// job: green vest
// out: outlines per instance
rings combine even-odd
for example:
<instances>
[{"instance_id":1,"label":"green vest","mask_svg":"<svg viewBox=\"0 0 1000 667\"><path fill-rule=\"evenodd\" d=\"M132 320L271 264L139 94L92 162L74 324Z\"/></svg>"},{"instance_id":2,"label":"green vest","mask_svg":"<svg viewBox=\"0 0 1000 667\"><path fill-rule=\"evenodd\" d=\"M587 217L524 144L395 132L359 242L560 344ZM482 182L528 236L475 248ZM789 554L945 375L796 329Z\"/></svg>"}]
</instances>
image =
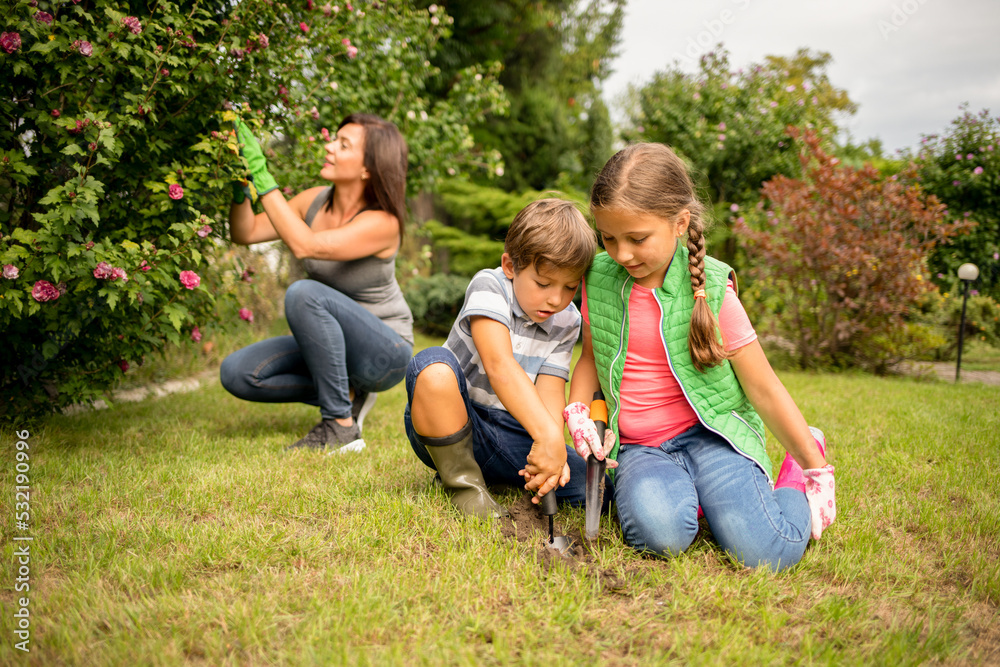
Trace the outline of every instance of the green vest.
<instances>
[{"instance_id":1,"label":"green vest","mask_svg":"<svg viewBox=\"0 0 1000 667\"><path fill-rule=\"evenodd\" d=\"M703 425L725 438L738 452L754 461L771 478L771 464L766 452L763 422L745 395L728 360L702 373L696 370L690 356L687 339L694 302L688 267L688 250L679 242L661 287L653 290L662 311L662 340L666 349L668 362L687 399ZM624 268L604 252L595 258L586 280L588 316L599 381L608 405L609 425L617 436L610 457L616 460L620 444L618 433L618 419L620 412L620 391L629 335L627 306L634 281ZM705 267L707 300L712 311L718 316L730 276L736 286L735 273L727 264L706 256Z\"/></svg>"}]
</instances>

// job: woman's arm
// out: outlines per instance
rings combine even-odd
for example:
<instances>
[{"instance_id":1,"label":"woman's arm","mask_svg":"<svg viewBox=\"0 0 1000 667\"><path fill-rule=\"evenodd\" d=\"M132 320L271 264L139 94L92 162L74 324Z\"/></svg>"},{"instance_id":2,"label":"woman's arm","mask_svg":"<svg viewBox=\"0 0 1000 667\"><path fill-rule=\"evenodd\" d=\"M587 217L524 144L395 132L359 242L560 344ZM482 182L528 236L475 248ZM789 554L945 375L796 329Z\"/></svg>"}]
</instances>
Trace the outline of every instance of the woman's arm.
<instances>
[{"instance_id":1,"label":"woman's arm","mask_svg":"<svg viewBox=\"0 0 1000 667\"><path fill-rule=\"evenodd\" d=\"M307 258L346 261L370 256L389 249L393 249L399 244L399 226L395 217L382 211L366 211L359 214L347 224L331 229L314 232L306 223L296 200L312 190L300 194L290 202L286 201L279 191L274 190L261 197L266 215L277 234L298 259Z\"/></svg>"},{"instance_id":2,"label":"woman's arm","mask_svg":"<svg viewBox=\"0 0 1000 667\"><path fill-rule=\"evenodd\" d=\"M277 240L281 237L271 221L265 206L265 212L255 215L248 198L241 203L232 205L230 215L230 237L234 243L245 245ZM304 222L305 215L314 199L326 188L319 186L302 191L285 204L298 218L304 227L310 229ZM284 202L283 196L276 190L272 191ZM272 193L267 193L262 199L270 197Z\"/></svg>"},{"instance_id":3,"label":"woman's arm","mask_svg":"<svg viewBox=\"0 0 1000 667\"><path fill-rule=\"evenodd\" d=\"M735 351L729 360L743 389L751 403L760 415L766 425L803 469L813 469L825 467L826 462L815 441L802 414L770 365L759 343L755 340Z\"/></svg>"}]
</instances>

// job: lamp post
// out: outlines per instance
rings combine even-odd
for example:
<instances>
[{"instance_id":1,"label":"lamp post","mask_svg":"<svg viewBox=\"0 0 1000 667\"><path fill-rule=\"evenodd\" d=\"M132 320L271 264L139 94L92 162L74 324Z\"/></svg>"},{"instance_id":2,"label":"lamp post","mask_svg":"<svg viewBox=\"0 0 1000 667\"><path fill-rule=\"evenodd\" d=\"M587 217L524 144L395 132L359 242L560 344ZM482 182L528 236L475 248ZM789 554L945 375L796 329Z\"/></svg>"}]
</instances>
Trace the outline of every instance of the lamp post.
<instances>
[{"instance_id":1,"label":"lamp post","mask_svg":"<svg viewBox=\"0 0 1000 667\"><path fill-rule=\"evenodd\" d=\"M969 263L965 263L958 268L958 277L964 282L963 295L963 302L960 323L958 345L958 351L956 369L956 384L959 380L964 334L964 329L966 313L966 306L970 283L978 278L979 270L975 264Z\"/></svg>"}]
</instances>

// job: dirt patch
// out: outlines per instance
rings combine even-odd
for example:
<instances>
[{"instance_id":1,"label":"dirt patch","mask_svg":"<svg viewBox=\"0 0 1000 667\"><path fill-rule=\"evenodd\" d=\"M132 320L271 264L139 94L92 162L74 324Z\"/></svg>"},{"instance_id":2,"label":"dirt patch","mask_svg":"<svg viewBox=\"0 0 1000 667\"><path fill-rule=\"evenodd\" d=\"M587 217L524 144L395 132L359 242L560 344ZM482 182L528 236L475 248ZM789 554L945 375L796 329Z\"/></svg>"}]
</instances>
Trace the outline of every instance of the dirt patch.
<instances>
[{"instance_id":1,"label":"dirt patch","mask_svg":"<svg viewBox=\"0 0 1000 667\"><path fill-rule=\"evenodd\" d=\"M580 529L568 530L560 523L558 512L554 517L554 535L569 538L570 546L562 551L552 548L548 542L548 519L531 500L531 494L523 494L507 508L511 516L500 519L501 534L506 538L514 540L529 547L546 572L553 567L565 567L584 570L595 576L605 592L620 594L627 590L628 580L609 570L601 570L591 552L602 542L600 536L594 540L587 540Z\"/></svg>"}]
</instances>

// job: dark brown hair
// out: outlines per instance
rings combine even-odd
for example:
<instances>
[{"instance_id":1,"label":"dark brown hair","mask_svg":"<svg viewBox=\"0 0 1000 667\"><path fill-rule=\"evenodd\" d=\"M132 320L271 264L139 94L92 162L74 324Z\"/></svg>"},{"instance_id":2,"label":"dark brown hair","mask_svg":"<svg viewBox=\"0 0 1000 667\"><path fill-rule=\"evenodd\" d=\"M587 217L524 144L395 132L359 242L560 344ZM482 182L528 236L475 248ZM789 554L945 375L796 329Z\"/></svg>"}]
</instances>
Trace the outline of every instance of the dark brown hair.
<instances>
[{"instance_id":1,"label":"dark brown hair","mask_svg":"<svg viewBox=\"0 0 1000 667\"><path fill-rule=\"evenodd\" d=\"M406 178L408 163L408 147L396 125L373 114L355 113L344 118L337 127L338 130L349 124L358 124L365 129L363 156L363 164L370 176L365 181L363 195L368 210L382 210L396 217L398 221L401 237L403 233L406 208L405 200ZM326 205L326 210L331 211L333 206L334 189L331 189Z\"/></svg>"},{"instance_id":2,"label":"dark brown hair","mask_svg":"<svg viewBox=\"0 0 1000 667\"><path fill-rule=\"evenodd\" d=\"M606 164L596 178L591 191L591 210L611 210L654 215L667 221L676 221L685 209L691 214L688 231L689 269L693 291L705 288L704 260L705 254L705 232L704 207L697 197L686 165L669 147L654 142L631 145L615 154ZM702 372L708 367L719 364L729 356L720 340L716 318L707 303L707 299L697 298L692 312L688 341L691 356L696 369Z\"/></svg>"},{"instance_id":3,"label":"dark brown hair","mask_svg":"<svg viewBox=\"0 0 1000 667\"><path fill-rule=\"evenodd\" d=\"M519 272L529 265L538 270L543 269L546 264L561 269L577 271L582 275L589 268L597 249L596 236L581 212L572 202L555 198L546 198L535 201L524 207L515 217L506 234L504 250L511 258L514 270Z\"/></svg>"}]
</instances>

